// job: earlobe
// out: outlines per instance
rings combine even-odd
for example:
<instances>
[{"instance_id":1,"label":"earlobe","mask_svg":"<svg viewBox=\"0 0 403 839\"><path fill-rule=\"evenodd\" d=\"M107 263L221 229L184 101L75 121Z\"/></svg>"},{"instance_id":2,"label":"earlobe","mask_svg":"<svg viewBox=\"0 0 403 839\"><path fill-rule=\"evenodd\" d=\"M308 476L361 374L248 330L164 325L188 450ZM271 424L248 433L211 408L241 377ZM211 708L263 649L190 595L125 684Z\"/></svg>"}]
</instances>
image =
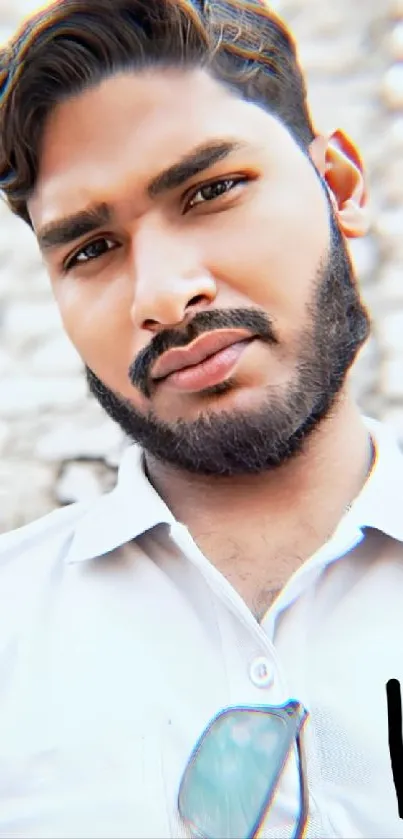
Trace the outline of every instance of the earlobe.
<instances>
[{"instance_id":1,"label":"earlobe","mask_svg":"<svg viewBox=\"0 0 403 839\"><path fill-rule=\"evenodd\" d=\"M351 140L342 131L337 131L327 138L321 136L316 137L310 148L311 157L317 169L327 183L330 198L342 233L349 238L361 237L367 234L370 224L368 206L368 197L361 157Z\"/></svg>"}]
</instances>

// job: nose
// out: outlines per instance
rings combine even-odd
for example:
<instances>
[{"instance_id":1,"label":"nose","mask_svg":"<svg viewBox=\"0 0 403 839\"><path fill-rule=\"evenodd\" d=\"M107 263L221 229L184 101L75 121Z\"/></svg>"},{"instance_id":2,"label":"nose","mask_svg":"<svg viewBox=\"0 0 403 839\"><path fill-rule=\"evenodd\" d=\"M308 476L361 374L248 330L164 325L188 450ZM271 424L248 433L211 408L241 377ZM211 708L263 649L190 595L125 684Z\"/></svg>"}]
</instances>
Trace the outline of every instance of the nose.
<instances>
[{"instance_id":1,"label":"nose","mask_svg":"<svg viewBox=\"0 0 403 839\"><path fill-rule=\"evenodd\" d=\"M215 281L207 269L201 264L201 260L194 243L187 237L169 229L162 229L162 225L149 224L137 232L133 258L135 276L131 319L136 328L155 333L164 328L181 325L190 314L206 308L215 300L217 292Z\"/></svg>"}]
</instances>

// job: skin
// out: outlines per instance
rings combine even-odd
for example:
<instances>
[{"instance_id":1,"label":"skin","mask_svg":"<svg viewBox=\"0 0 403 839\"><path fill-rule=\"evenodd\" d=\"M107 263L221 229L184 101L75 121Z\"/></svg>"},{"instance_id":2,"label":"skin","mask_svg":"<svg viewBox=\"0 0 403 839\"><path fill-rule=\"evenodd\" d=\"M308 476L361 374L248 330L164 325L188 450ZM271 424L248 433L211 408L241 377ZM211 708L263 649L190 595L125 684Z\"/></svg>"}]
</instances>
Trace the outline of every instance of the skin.
<instances>
[{"instance_id":1,"label":"skin","mask_svg":"<svg viewBox=\"0 0 403 839\"><path fill-rule=\"evenodd\" d=\"M157 70L116 76L56 106L46 123L41 150L39 176L28 208L39 241L53 222L102 202L113 207L113 217L98 229L61 246L43 247L43 254L66 331L90 371L145 418L150 414L173 427L177 421L194 422L204 412L228 412L232 417L259 409L268 387L285 394L295 376L319 270L328 256L330 245L329 200L340 232L346 238L365 235L368 229L367 196L359 153L340 131L329 137L317 136L309 148L310 163L284 126L267 112L236 97L201 70ZM306 439L302 451L276 468L224 477L193 473L146 453L145 464L149 478L179 520L186 524L200 548L240 593L259 618L292 572L329 538L347 506L359 492L368 474L371 447L366 428L350 395L347 378L328 415ZM249 309L269 315L275 325L278 346L259 340L249 346L237 364L228 389L221 393L185 393L163 384L147 394L131 383L127 371L161 331L182 327L201 312ZM150 198L146 184L200 144L225 138L242 143L241 147L180 187ZM66 272L66 262L88 243L107 239L109 251ZM199 191L209 180L245 179L211 202ZM330 187L327 200L319 177Z\"/></svg>"}]
</instances>

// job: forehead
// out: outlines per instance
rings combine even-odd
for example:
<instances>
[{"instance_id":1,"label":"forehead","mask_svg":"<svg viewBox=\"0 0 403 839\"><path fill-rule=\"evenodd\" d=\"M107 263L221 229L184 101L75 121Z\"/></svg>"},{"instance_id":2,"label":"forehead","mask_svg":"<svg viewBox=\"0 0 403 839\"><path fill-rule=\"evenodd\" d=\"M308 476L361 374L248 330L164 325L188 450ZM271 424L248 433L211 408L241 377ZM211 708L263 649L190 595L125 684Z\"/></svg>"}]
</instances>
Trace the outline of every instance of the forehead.
<instances>
[{"instance_id":1,"label":"forehead","mask_svg":"<svg viewBox=\"0 0 403 839\"><path fill-rule=\"evenodd\" d=\"M91 202L108 198L109 193L135 187L140 194L150 179L200 143L225 136L241 140L256 148L267 138L267 132L277 134L280 128L275 119L260 109L236 96L202 70L156 70L137 73L126 73L109 78L56 106L47 120L41 145L40 164L35 192L30 202L31 214L43 224L60 214L74 212Z\"/></svg>"}]
</instances>

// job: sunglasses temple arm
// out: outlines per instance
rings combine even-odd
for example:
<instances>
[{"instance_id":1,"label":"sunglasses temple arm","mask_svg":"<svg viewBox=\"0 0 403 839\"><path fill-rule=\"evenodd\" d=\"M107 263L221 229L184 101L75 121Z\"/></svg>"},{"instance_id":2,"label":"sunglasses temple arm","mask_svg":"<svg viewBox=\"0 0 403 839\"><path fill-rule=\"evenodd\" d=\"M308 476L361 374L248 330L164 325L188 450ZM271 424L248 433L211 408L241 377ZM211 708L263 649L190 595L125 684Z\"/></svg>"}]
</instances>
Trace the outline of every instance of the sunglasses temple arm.
<instances>
[{"instance_id":1,"label":"sunglasses temple arm","mask_svg":"<svg viewBox=\"0 0 403 839\"><path fill-rule=\"evenodd\" d=\"M304 839L305 831L307 826L309 803L309 799L305 753L302 741L302 731L300 731L296 739L298 755L299 789L300 787L300 806L299 811L300 813L297 825L294 833L292 839Z\"/></svg>"}]
</instances>

